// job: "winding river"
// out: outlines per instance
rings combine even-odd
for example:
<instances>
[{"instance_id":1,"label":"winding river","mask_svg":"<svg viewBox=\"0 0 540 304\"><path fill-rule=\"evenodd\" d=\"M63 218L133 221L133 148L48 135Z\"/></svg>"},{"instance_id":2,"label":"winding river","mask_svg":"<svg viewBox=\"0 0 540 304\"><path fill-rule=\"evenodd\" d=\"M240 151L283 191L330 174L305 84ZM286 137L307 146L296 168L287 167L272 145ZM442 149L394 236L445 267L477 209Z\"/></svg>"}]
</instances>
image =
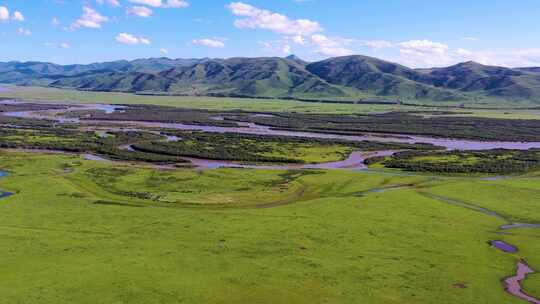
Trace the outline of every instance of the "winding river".
<instances>
[{"instance_id":1,"label":"winding river","mask_svg":"<svg viewBox=\"0 0 540 304\"><path fill-rule=\"evenodd\" d=\"M393 142L414 144L415 143L429 143L438 146L444 147L450 150L471 150L508 149L525 150L533 148L540 148L540 142L522 142L488 141L468 140L444 138L439 138L402 134L366 133L362 135L346 135L323 133L281 130L270 127L253 123L237 122L238 127L227 127L196 125L190 125L179 123L169 123L134 121L108 121L89 120L65 117L60 114L71 111L90 110L98 110L103 111L108 114L123 110L127 106L121 106L106 104L80 104L73 106L68 106L64 109L14 112L4 113L4 115L14 117L42 119L54 120L60 123L79 123L86 126L119 125L134 128L172 129L176 130L199 131L218 133L235 133L259 135L268 135L325 139L334 139L358 142L363 141ZM223 118L215 116L216 121Z\"/></svg>"}]
</instances>

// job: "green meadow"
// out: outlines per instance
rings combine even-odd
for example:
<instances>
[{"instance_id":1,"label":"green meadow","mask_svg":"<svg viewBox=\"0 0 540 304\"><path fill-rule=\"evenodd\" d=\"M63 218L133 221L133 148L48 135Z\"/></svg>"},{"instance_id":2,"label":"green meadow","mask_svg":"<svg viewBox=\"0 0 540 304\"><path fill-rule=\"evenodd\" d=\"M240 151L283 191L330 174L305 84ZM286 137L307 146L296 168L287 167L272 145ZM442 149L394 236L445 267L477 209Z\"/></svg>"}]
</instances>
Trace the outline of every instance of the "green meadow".
<instances>
[{"instance_id":1,"label":"green meadow","mask_svg":"<svg viewBox=\"0 0 540 304\"><path fill-rule=\"evenodd\" d=\"M9 172L9 176L0 179L0 189L13 192L13 196L0 200L0 245L1 303L243 303L524 303L505 292L501 280L514 274L517 261L523 257L534 269L540 269L540 229L498 230L507 220L540 223L540 174L536 173L489 181L474 177L439 177L403 174L396 171L282 171L239 169L222 169L202 171L187 169L163 170L150 167L87 161L76 155L32 154L1 152L0 169ZM521 249L517 254L504 253L488 246L488 240L505 240ZM523 283L528 293L540 296L540 274L533 274ZM448 202L453 200L488 209L504 215L504 219Z\"/></svg>"},{"instance_id":2,"label":"green meadow","mask_svg":"<svg viewBox=\"0 0 540 304\"><path fill-rule=\"evenodd\" d=\"M139 104L144 105L153 105L170 106L193 109L204 109L221 111L232 110L239 110L259 112L287 112L310 113L343 114L358 114L397 111L431 111L435 110L450 111L460 116L518 119L540 119L540 109L536 110L526 109L531 107L538 108L538 104L533 103L498 100L493 102L487 101L480 103L465 103L466 107L471 107L475 109L460 109L461 103L430 102L418 103L418 106L407 106L392 104L387 105L373 104L351 104L304 102L291 100L239 98L192 96L162 96L136 95L127 93L95 92L39 87L4 86L5 90L0 90L0 98L13 98L36 102L79 103ZM429 108L421 107L428 104ZM452 106L457 108L449 108L445 106ZM413 104L417 101L411 101Z\"/></svg>"}]
</instances>

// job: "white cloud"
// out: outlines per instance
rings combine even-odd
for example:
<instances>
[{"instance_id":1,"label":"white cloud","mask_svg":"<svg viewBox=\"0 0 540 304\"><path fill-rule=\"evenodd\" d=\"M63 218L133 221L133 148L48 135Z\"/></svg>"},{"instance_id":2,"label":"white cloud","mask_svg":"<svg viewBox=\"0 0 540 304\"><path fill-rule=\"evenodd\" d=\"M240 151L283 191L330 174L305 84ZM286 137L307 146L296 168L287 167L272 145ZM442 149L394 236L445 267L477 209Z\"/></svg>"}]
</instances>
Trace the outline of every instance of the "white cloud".
<instances>
[{"instance_id":1,"label":"white cloud","mask_svg":"<svg viewBox=\"0 0 540 304\"><path fill-rule=\"evenodd\" d=\"M320 56L340 56L349 55L353 53L348 47L352 40L338 37L331 37L321 34L324 30L322 26L316 21L305 19L292 19L285 15L267 10L258 8L242 2L234 2L227 5L228 9L236 16L241 18L235 20L235 27L242 29L262 29L283 35L280 41L268 42L259 42L265 51L277 53L290 53L292 49L292 45L297 45L306 48L311 48Z\"/></svg>"},{"instance_id":2,"label":"white cloud","mask_svg":"<svg viewBox=\"0 0 540 304\"><path fill-rule=\"evenodd\" d=\"M427 40L413 40L409 41L401 42L396 45L402 49L400 50L406 51L423 53L432 54L443 54L447 52L449 48L446 44L435 42Z\"/></svg>"},{"instance_id":3,"label":"white cloud","mask_svg":"<svg viewBox=\"0 0 540 304\"><path fill-rule=\"evenodd\" d=\"M18 27L17 33L22 36L29 36L31 35L31 31L27 29L25 29L21 27L19 29Z\"/></svg>"},{"instance_id":4,"label":"white cloud","mask_svg":"<svg viewBox=\"0 0 540 304\"><path fill-rule=\"evenodd\" d=\"M105 3L111 6L116 7L120 7L121 5L119 1L117 0L96 0L97 3L101 5L105 4Z\"/></svg>"},{"instance_id":5,"label":"white cloud","mask_svg":"<svg viewBox=\"0 0 540 304\"><path fill-rule=\"evenodd\" d=\"M160 54L161 53L165 55L169 54L169 50L165 48L161 48L160 50Z\"/></svg>"},{"instance_id":6,"label":"white cloud","mask_svg":"<svg viewBox=\"0 0 540 304\"><path fill-rule=\"evenodd\" d=\"M176 8L184 8L189 6L189 4L187 1L179 0L168 0L166 5L165 6L165 7Z\"/></svg>"},{"instance_id":7,"label":"white cloud","mask_svg":"<svg viewBox=\"0 0 540 304\"><path fill-rule=\"evenodd\" d=\"M204 46L212 48L224 48L225 46L224 40L205 38L201 39L198 39L192 40L192 44L197 45Z\"/></svg>"},{"instance_id":8,"label":"white cloud","mask_svg":"<svg viewBox=\"0 0 540 304\"><path fill-rule=\"evenodd\" d=\"M349 49L344 45L348 43L348 40L340 38L330 38L324 35L319 34L311 35L311 41L317 48L316 52L324 56L329 56L333 57L340 56L345 56L353 54L353 51Z\"/></svg>"},{"instance_id":9,"label":"white cloud","mask_svg":"<svg viewBox=\"0 0 540 304\"><path fill-rule=\"evenodd\" d=\"M152 7L162 7L163 4L161 0L129 0L129 2L137 4L146 5Z\"/></svg>"},{"instance_id":10,"label":"white cloud","mask_svg":"<svg viewBox=\"0 0 540 304\"><path fill-rule=\"evenodd\" d=\"M4 6L0 6L0 22L5 22L9 21L10 13L7 7Z\"/></svg>"},{"instance_id":11,"label":"white cloud","mask_svg":"<svg viewBox=\"0 0 540 304\"><path fill-rule=\"evenodd\" d=\"M306 40L304 36L300 35L295 35L297 36L290 37L290 38L295 44L302 45L306 44Z\"/></svg>"},{"instance_id":12,"label":"white cloud","mask_svg":"<svg viewBox=\"0 0 540 304\"><path fill-rule=\"evenodd\" d=\"M60 43L59 46L60 48L67 49L71 48L71 46L67 43Z\"/></svg>"},{"instance_id":13,"label":"white cloud","mask_svg":"<svg viewBox=\"0 0 540 304\"><path fill-rule=\"evenodd\" d=\"M151 44L151 43L149 39L144 37L140 37L127 33L121 33L116 36L115 40L120 43L123 44L128 44L132 45L141 44L147 45Z\"/></svg>"},{"instance_id":14,"label":"white cloud","mask_svg":"<svg viewBox=\"0 0 540 304\"><path fill-rule=\"evenodd\" d=\"M25 21L25 17L23 15L20 11L16 11L13 13L12 20L17 21Z\"/></svg>"},{"instance_id":15,"label":"white cloud","mask_svg":"<svg viewBox=\"0 0 540 304\"><path fill-rule=\"evenodd\" d=\"M83 15L73 23L71 25L67 30L74 30L81 27L97 29L102 27L102 24L108 21L108 18L102 15L98 12L90 7L84 6L83 9Z\"/></svg>"},{"instance_id":16,"label":"white cloud","mask_svg":"<svg viewBox=\"0 0 540 304\"><path fill-rule=\"evenodd\" d=\"M479 39L475 37L463 37L462 40L467 41L478 41Z\"/></svg>"},{"instance_id":17,"label":"white cloud","mask_svg":"<svg viewBox=\"0 0 540 304\"><path fill-rule=\"evenodd\" d=\"M151 10L150 8L143 6L133 6L129 8L126 11L128 15L132 15L145 18L151 17L153 14L152 8Z\"/></svg>"},{"instance_id":18,"label":"white cloud","mask_svg":"<svg viewBox=\"0 0 540 304\"><path fill-rule=\"evenodd\" d=\"M534 66L540 66L540 49L535 48L514 50L498 51L469 50L462 48L453 48L444 43L427 40L413 40L396 43L385 41L365 42L361 45L374 49L386 48L392 51L397 51L398 56L384 56L391 60L412 67L441 67L453 65L461 62L474 61L486 65L513 67Z\"/></svg>"},{"instance_id":19,"label":"white cloud","mask_svg":"<svg viewBox=\"0 0 540 304\"><path fill-rule=\"evenodd\" d=\"M455 50L453 55L456 62L471 61L475 61L487 65L511 67L521 67L540 66L540 48L534 48L530 49L523 49L500 51L471 51L464 49L459 49Z\"/></svg>"},{"instance_id":20,"label":"white cloud","mask_svg":"<svg viewBox=\"0 0 540 304\"><path fill-rule=\"evenodd\" d=\"M323 31L323 29L318 22L305 19L300 19L292 20L288 17L282 14L272 12L268 10L257 8L241 2L233 2L227 6L232 13L236 16L246 18L238 19L234 23L237 28L262 29L269 30L277 33L289 35L308 35Z\"/></svg>"},{"instance_id":21,"label":"white cloud","mask_svg":"<svg viewBox=\"0 0 540 304\"><path fill-rule=\"evenodd\" d=\"M57 17L53 17L51 20L51 24L55 27L61 24L60 23L60 22L58 18Z\"/></svg>"},{"instance_id":22,"label":"white cloud","mask_svg":"<svg viewBox=\"0 0 540 304\"><path fill-rule=\"evenodd\" d=\"M129 0L129 2L137 4L144 5L156 8L184 8L189 6L189 2L182 0L169 0L165 1L159 0Z\"/></svg>"}]
</instances>

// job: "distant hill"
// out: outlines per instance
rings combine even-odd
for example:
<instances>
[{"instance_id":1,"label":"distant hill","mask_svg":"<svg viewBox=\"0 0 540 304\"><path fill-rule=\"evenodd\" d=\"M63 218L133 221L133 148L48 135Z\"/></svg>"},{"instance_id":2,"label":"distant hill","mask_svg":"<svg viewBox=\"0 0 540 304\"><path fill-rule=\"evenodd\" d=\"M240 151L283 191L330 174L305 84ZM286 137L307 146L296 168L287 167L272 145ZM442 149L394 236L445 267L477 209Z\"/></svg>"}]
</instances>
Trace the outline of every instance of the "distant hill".
<instances>
[{"instance_id":1,"label":"distant hill","mask_svg":"<svg viewBox=\"0 0 540 304\"><path fill-rule=\"evenodd\" d=\"M487 66L474 62L465 62L449 67L426 70L420 71L432 78L432 84L438 87L442 87L467 92L473 92L489 96L514 98L537 99L540 95L540 69L536 68L524 69L514 69L492 66Z\"/></svg>"},{"instance_id":2,"label":"distant hill","mask_svg":"<svg viewBox=\"0 0 540 304\"><path fill-rule=\"evenodd\" d=\"M307 65L307 70L332 84L350 87L363 91L367 91L379 96L397 96L401 98L412 99L455 100L464 99L464 96L458 92L435 87L431 85L432 81L430 76L404 66L370 57L362 56L348 56L344 57L333 58Z\"/></svg>"},{"instance_id":3,"label":"distant hill","mask_svg":"<svg viewBox=\"0 0 540 304\"><path fill-rule=\"evenodd\" d=\"M216 59L185 59L151 58L128 61L124 60L83 65L60 65L43 62L12 62L0 63L0 83L24 85L37 85L95 91L105 91L153 94L230 96L353 100L368 99L455 101L463 101L478 98L495 98L540 102L540 67L508 68L482 65L474 62L467 62L444 68L412 69L402 65L366 56L344 56L311 63L292 55L286 58L272 57Z\"/></svg>"}]
</instances>

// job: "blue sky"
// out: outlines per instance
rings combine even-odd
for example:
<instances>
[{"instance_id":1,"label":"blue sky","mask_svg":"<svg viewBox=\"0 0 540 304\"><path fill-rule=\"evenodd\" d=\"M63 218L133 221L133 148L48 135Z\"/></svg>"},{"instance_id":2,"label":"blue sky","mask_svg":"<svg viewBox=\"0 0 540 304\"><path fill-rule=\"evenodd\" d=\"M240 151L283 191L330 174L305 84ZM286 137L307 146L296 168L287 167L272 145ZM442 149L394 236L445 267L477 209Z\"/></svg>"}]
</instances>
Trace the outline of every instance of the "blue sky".
<instances>
[{"instance_id":1,"label":"blue sky","mask_svg":"<svg viewBox=\"0 0 540 304\"><path fill-rule=\"evenodd\" d=\"M361 54L378 57L415 67L444 66L471 59L486 64L513 66L540 66L540 3L536 0L436 0L253 0L233 1L211 0L0 0L0 35L2 46L0 61L17 60L39 60L65 64L165 56L174 58L256 56L286 56L293 53L308 60L352 54Z\"/></svg>"}]
</instances>

